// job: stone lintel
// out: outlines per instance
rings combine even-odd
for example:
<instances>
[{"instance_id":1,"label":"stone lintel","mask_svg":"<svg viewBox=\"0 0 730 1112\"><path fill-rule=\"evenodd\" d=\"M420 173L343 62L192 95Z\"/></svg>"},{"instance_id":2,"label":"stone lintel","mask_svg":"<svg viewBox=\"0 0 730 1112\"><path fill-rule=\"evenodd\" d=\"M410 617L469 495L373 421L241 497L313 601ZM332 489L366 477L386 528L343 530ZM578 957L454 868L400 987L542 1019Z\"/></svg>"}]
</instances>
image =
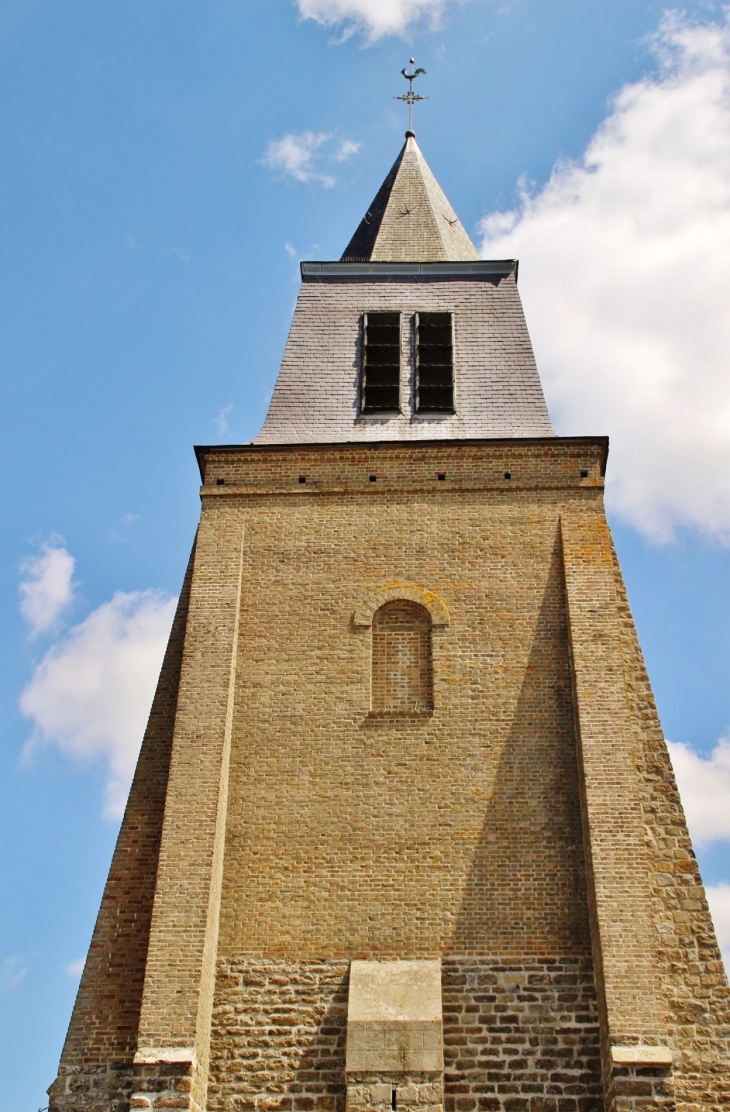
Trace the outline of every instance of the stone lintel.
<instances>
[{"instance_id":1,"label":"stone lintel","mask_svg":"<svg viewBox=\"0 0 730 1112\"><path fill-rule=\"evenodd\" d=\"M351 962L348 1015L346 1071L350 1073L391 1073L398 1072L441 1073L443 1069L443 1030L441 992L441 964L439 960L418 961L355 961Z\"/></svg>"},{"instance_id":2,"label":"stone lintel","mask_svg":"<svg viewBox=\"0 0 730 1112\"><path fill-rule=\"evenodd\" d=\"M134 1057L134 1065L183 1064L188 1064L194 1069L197 1062L195 1047L187 1047L142 1047L137 1050Z\"/></svg>"},{"instance_id":3,"label":"stone lintel","mask_svg":"<svg viewBox=\"0 0 730 1112\"><path fill-rule=\"evenodd\" d=\"M643 1067L671 1068L673 1064L673 1052L668 1046L654 1045L620 1046L615 1045L611 1047L611 1059L614 1067L638 1066Z\"/></svg>"}]
</instances>

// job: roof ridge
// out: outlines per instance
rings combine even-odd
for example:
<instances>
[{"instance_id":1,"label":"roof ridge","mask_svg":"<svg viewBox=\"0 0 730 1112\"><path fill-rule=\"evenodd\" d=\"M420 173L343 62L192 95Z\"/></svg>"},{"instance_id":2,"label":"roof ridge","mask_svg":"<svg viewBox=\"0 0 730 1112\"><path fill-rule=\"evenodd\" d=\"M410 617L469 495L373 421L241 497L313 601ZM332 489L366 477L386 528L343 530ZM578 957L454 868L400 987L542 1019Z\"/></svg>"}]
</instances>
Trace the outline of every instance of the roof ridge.
<instances>
[{"instance_id":1,"label":"roof ridge","mask_svg":"<svg viewBox=\"0 0 730 1112\"><path fill-rule=\"evenodd\" d=\"M437 234L441 241L444 251L446 251L446 245L441 234L436 212L435 213L431 192L427 187L428 184L424 172L424 168L428 171L428 167L418 145L413 136L413 146L417 163L421 172L421 175L424 180L426 202L431 213ZM409 142L407 138L406 145Z\"/></svg>"}]
</instances>

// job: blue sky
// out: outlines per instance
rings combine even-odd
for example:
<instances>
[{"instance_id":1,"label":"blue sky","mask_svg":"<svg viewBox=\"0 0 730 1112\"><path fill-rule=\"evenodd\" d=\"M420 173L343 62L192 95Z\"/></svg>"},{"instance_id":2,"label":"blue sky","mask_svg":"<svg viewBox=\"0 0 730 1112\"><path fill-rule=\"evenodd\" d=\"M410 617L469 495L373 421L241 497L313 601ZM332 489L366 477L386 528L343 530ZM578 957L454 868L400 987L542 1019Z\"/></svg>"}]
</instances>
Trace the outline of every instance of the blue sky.
<instances>
[{"instance_id":1,"label":"blue sky","mask_svg":"<svg viewBox=\"0 0 730 1112\"><path fill-rule=\"evenodd\" d=\"M640 0L258 0L124 0L5 0L0 10L0 356L4 373L2 419L9 491L2 520L2 657L0 1009L5 1111L28 1112L46 1104L118 826L118 817L199 510L193 443L245 441L262 423L296 298L300 258L338 258L401 145L405 121L400 70L412 53L427 70L415 123L422 150L468 231L487 254L519 256L521 289L553 420L563 433L610 433L608 506L638 627L724 945L730 950L730 741L730 470L730 31L722 5L689 3L680 17Z\"/></svg>"}]
</instances>

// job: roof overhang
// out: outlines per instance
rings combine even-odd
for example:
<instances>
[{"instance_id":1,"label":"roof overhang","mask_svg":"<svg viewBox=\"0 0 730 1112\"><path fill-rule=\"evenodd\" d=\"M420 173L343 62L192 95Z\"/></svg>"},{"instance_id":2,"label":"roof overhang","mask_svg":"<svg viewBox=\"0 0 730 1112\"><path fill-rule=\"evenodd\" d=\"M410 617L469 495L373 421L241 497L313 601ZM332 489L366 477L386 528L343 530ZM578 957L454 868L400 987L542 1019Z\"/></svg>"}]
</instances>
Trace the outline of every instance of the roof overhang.
<instances>
[{"instance_id":1,"label":"roof overhang","mask_svg":"<svg viewBox=\"0 0 730 1112\"><path fill-rule=\"evenodd\" d=\"M517 281L518 269L518 259L500 260L411 262L328 261L323 262L301 261L300 266L302 280L314 280L331 277L344 278L353 277L403 277L481 279L505 278L513 273Z\"/></svg>"}]
</instances>

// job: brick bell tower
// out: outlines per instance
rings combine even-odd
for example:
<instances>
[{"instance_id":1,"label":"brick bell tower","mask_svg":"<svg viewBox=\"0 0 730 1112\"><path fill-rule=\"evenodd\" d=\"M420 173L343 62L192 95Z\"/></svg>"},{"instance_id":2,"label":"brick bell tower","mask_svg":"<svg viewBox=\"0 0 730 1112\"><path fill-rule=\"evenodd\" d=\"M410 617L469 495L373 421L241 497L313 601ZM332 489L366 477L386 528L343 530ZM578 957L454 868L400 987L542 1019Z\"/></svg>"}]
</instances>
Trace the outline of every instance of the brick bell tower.
<instances>
[{"instance_id":1,"label":"brick bell tower","mask_svg":"<svg viewBox=\"0 0 730 1112\"><path fill-rule=\"evenodd\" d=\"M301 291L264 429L251 444L200 448L202 516L50 1104L52 1112L124 1112L130 1108L227 1112L613 1112L730 1109L730 994L602 504L607 438L556 436L551 427L518 294L515 260L482 261L408 132L401 152L339 262L303 262Z\"/></svg>"}]
</instances>

